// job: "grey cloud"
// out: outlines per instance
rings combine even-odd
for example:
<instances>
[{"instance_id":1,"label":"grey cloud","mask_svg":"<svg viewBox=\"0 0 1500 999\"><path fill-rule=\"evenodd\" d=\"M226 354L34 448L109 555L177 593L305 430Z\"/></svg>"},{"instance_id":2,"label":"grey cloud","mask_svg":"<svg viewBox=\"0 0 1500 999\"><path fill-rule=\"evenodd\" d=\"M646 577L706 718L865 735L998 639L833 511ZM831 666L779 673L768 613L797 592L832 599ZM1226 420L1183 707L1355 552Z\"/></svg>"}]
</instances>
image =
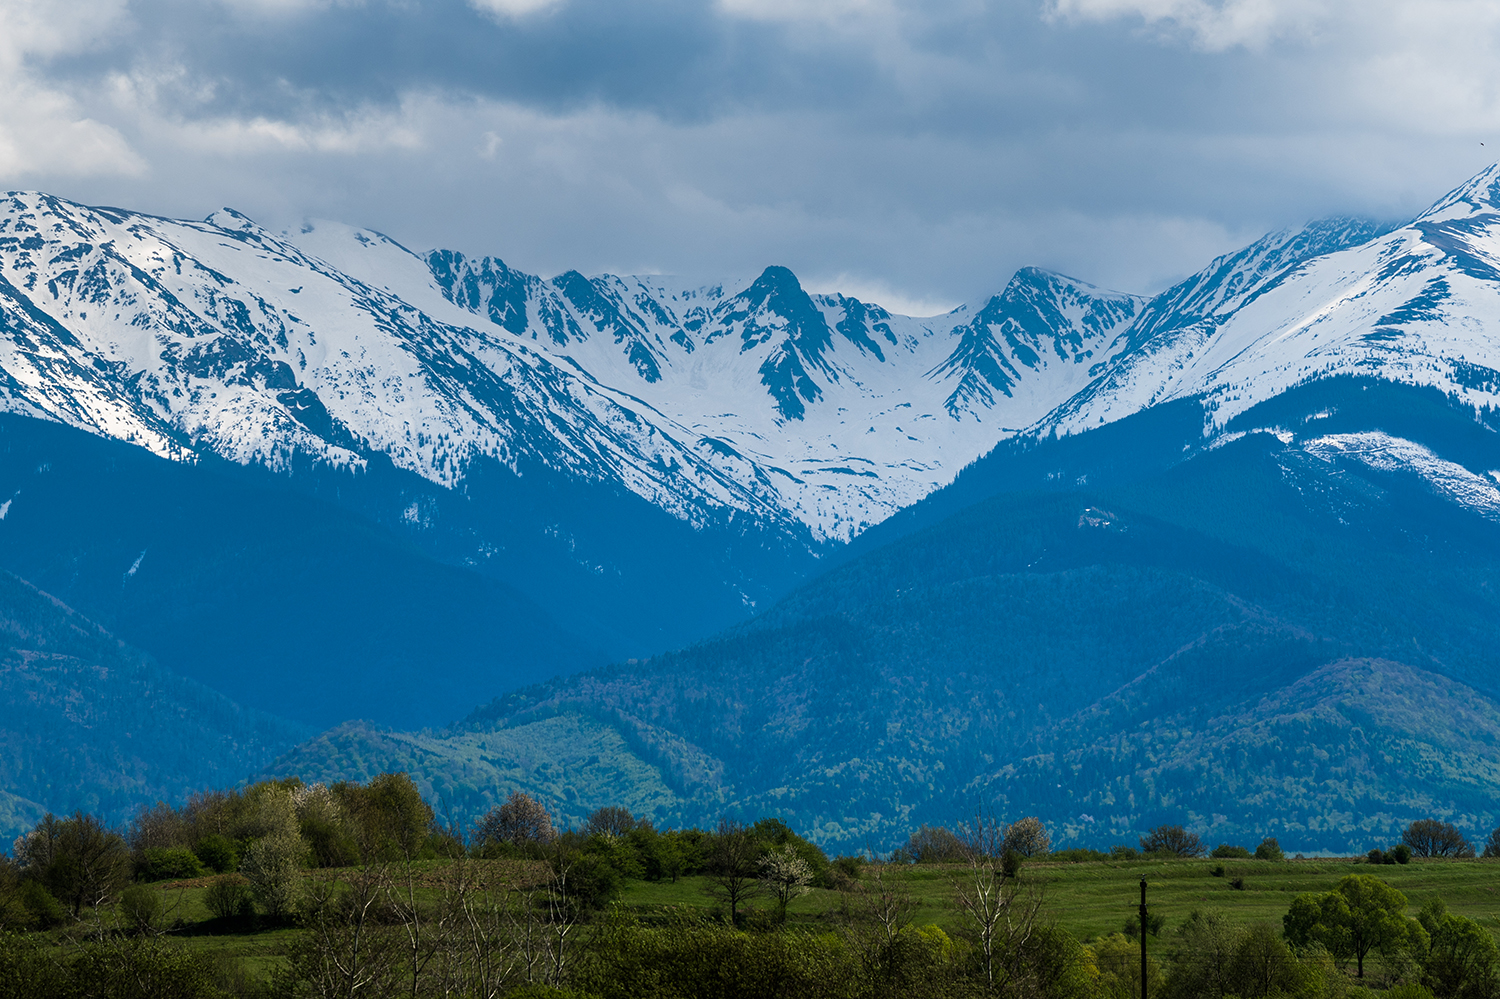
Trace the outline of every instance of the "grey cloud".
<instances>
[{"instance_id":1,"label":"grey cloud","mask_svg":"<svg viewBox=\"0 0 1500 999\"><path fill-rule=\"evenodd\" d=\"M107 46L31 65L52 85L66 88L92 117L116 127L151 166L143 177L34 178L61 194L172 214L202 214L225 203L282 225L312 214L380 228L406 243L494 253L544 275L570 268L747 274L776 261L820 282L847 275L915 297L956 301L995 291L1015 267L1035 263L1126 290L1147 291L1268 228L1338 211L1394 216L1415 210L1483 164L1463 124L1416 142L1410 126L1352 106L1346 78L1355 52L1297 44L1207 52L1113 20L1049 20L1035 2L908 4L837 23L778 23L725 16L711 2L574 0L525 19L494 19L461 2L368 2L255 18L218 4L136 0L126 25ZM130 75L157 88L124 104L110 80ZM298 134L259 139L248 124L263 118ZM354 136L326 141L305 137L320 129ZM381 131L410 133L407 142L382 142Z\"/></svg>"}]
</instances>

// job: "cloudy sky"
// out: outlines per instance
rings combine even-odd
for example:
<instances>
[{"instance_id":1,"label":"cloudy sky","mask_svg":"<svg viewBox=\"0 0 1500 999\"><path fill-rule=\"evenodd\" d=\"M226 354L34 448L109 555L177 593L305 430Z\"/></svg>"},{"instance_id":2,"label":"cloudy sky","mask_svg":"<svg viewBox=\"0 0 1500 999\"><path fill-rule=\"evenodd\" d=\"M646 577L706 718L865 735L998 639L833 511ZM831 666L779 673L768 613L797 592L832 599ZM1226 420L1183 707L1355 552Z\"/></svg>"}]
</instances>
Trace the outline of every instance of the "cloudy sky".
<instances>
[{"instance_id":1,"label":"cloudy sky","mask_svg":"<svg viewBox=\"0 0 1500 999\"><path fill-rule=\"evenodd\" d=\"M415 248L443 246L496 255L530 272L667 272L703 278L752 274L770 262L791 265L812 289L856 291L903 311L928 312L997 291L1017 266L1035 263L1125 291L1152 291L1269 229L1332 213L1409 216L1499 156L1500 6L1488 0L468 0L0 0L0 184L165 215L198 217L227 204L279 229L312 215L376 228Z\"/></svg>"}]
</instances>

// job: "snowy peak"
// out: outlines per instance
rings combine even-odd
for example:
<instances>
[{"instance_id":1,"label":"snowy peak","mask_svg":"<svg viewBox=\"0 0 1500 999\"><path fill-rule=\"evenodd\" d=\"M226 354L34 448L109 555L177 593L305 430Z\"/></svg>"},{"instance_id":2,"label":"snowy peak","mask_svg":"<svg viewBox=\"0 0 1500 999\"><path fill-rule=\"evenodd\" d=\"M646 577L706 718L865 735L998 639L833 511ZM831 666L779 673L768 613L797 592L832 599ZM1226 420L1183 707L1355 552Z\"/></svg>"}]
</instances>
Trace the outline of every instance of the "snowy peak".
<instances>
[{"instance_id":1,"label":"snowy peak","mask_svg":"<svg viewBox=\"0 0 1500 999\"><path fill-rule=\"evenodd\" d=\"M1414 223L1429 222L1490 213L1500 209L1500 164L1493 164L1440 199L1430 208L1416 219Z\"/></svg>"},{"instance_id":2,"label":"snowy peak","mask_svg":"<svg viewBox=\"0 0 1500 999\"><path fill-rule=\"evenodd\" d=\"M1034 268L1019 270L1000 293L937 318L909 318L842 294L810 294L790 269L771 265L747 283L691 286L667 277L564 274L545 280L493 258L439 249L419 254L374 231L321 221L275 235L228 208L196 223L80 206L45 194L12 193L0 201L0 407L130 441L184 461L205 453L284 470L299 457L355 468L377 455L443 486L458 487L478 461L550 469L569 478L621 487L696 527L749 519L810 547L851 537L947 483L964 466L1015 433L1076 433L1172 398L1201 398L1210 437L1256 403L1318 378L1351 373L1440 388L1481 408L1500 405L1500 171L1491 167L1402 228L1336 218L1270 234L1149 300Z\"/></svg>"},{"instance_id":3,"label":"snowy peak","mask_svg":"<svg viewBox=\"0 0 1500 999\"><path fill-rule=\"evenodd\" d=\"M204 453L285 470L304 458L358 468L375 454L444 486L459 486L478 460L517 468L538 464L583 481L615 483L693 525L723 524L743 515L811 545L849 537L949 481L957 470L1073 393L1090 345L1129 296L1111 297L1065 279L1021 278L1052 290L1033 293L1027 317L994 315L998 340L972 348L931 378L976 328L972 309L929 320L911 319L844 295L810 295L790 269L772 266L743 287L688 287L664 278L564 273L549 280L517 271L500 260L439 249L418 255L378 232L314 221L295 232L273 234L229 208L197 223L91 208L41 194L11 193L0 204L0 405L143 445L184 461ZM985 351L1006 359L1006 391L955 393L949 378L984 377ZM1017 363L1018 355L1047 346L1072 359L1069 364ZM1047 315L1068 326L1046 332Z\"/></svg>"},{"instance_id":4,"label":"snowy peak","mask_svg":"<svg viewBox=\"0 0 1500 999\"><path fill-rule=\"evenodd\" d=\"M472 262L456 251L436 250L426 254L425 260L446 297L455 304L475 314L487 317L489 321L514 334L524 334L529 326L528 304L540 283L537 279L512 270L499 260L487 257Z\"/></svg>"},{"instance_id":5,"label":"snowy peak","mask_svg":"<svg viewBox=\"0 0 1500 999\"><path fill-rule=\"evenodd\" d=\"M1194 399L1203 405L1205 439L1210 445L1251 428L1240 417L1269 400L1316 383L1366 385L1381 382L1436 389L1491 423L1500 403L1500 189L1500 169L1491 167L1443 198L1411 223L1392 228L1354 220L1329 220L1273 234L1240 252L1215 260L1210 267L1152 300L1122 336L1129 344L1092 383L1030 430L1031 434L1076 433L1129 415L1168 399ZM1410 444L1374 446L1384 429L1378 418L1352 436L1323 442L1341 453L1379 455L1381 470L1403 469L1430 480L1439 493L1487 516L1493 515L1493 470L1488 464L1463 470Z\"/></svg>"},{"instance_id":6,"label":"snowy peak","mask_svg":"<svg viewBox=\"0 0 1500 999\"><path fill-rule=\"evenodd\" d=\"M825 316L788 268L773 266L766 269L749 288L722 303L713 313L717 327L704 338L707 344L721 336L737 336L742 354L765 345L764 358L758 369L760 382L775 401L777 412L786 420L803 420L807 404L818 402L824 393L811 374L815 371L828 380L837 380L837 373L824 357L832 345L832 334Z\"/></svg>"},{"instance_id":7,"label":"snowy peak","mask_svg":"<svg viewBox=\"0 0 1500 999\"><path fill-rule=\"evenodd\" d=\"M1069 373L1089 371L1092 364L1105 358L1117 331L1137 315L1143 300L1133 296L1103 291L1078 280L1031 267L1018 271L1004 291L984 304L970 321L957 327L958 343L951 354L927 375L953 387L943 405L954 418L996 405L995 391L1009 398L1023 376L1022 368L1034 372L1055 366Z\"/></svg>"}]
</instances>

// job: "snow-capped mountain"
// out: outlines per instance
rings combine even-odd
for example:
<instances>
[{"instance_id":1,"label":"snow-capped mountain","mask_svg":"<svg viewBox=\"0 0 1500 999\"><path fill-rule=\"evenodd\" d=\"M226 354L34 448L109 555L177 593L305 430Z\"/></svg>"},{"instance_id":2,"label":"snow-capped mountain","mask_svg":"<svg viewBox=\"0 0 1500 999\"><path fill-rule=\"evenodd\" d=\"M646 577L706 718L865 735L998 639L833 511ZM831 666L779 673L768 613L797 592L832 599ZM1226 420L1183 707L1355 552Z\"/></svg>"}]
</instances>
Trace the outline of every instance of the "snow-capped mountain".
<instances>
[{"instance_id":1,"label":"snow-capped mountain","mask_svg":"<svg viewBox=\"0 0 1500 999\"><path fill-rule=\"evenodd\" d=\"M744 515L817 543L845 539L947 482L965 464L1081 389L1142 302L1041 271L1020 271L1003 294L935 319L912 319L842 295L809 295L787 268L769 267L747 287L686 288L661 278L565 275L546 280L445 250L417 255L378 233L322 222L276 236L228 209L197 223L79 205L42 194L11 193L0 206L0 373L4 409L61 421L181 459L205 453L281 469L300 456L356 468L377 454L444 487L459 485L474 460L488 456L517 470L532 461L583 480L618 484L696 527Z\"/></svg>"},{"instance_id":2,"label":"snow-capped mountain","mask_svg":"<svg viewBox=\"0 0 1500 999\"><path fill-rule=\"evenodd\" d=\"M1205 435L1221 433L1237 416L1295 386L1342 375L1371 377L1404 384L1435 387L1483 412L1500 404L1500 165L1487 169L1408 224L1385 231L1359 221L1329 222L1269 236L1241 252L1215 261L1208 269L1151 301L1115 344L1091 385L1040 422L1037 431L1075 434L1163 401L1199 397L1206 408Z\"/></svg>"},{"instance_id":3,"label":"snow-capped mountain","mask_svg":"<svg viewBox=\"0 0 1500 999\"><path fill-rule=\"evenodd\" d=\"M443 249L417 254L378 233L320 221L276 236L228 209L196 223L86 207L41 194L10 193L0 205L0 378L5 410L54 419L183 459L207 453L281 469L303 455L336 466L359 466L378 455L445 488L459 486L476 459L493 459L518 471L533 463L579 480L618 485L697 528L746 518L811 548L848 539L949 482L958 470L1011 435L1079 433L1169 399L1201 398L1209 437L1257 403L1315 379L1350 373L1443 388L1482 408L1500 405L1500 347L1488 332L1500 317L1500 168L1491 168L1398 229L1342 218L1272 234L1151 299L1102 291L1069 277L1023 268L1000 294L935 318L902 317L848 296L808 294L790 270L772 266L746 285L689 286L663 277L563 274L549 280Z\"/></svg>"}]
</instances>

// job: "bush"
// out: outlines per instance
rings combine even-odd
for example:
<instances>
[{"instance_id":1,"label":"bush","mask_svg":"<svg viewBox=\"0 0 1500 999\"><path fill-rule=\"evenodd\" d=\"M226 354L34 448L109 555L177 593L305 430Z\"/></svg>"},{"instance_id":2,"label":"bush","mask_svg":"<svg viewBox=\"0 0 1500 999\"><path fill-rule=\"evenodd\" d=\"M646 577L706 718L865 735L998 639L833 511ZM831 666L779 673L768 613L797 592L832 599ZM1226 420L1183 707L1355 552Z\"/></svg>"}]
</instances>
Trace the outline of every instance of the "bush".
<instances>
[{"instance_id":1,"label":"bush","mask_svg":"<svg viewBox=\"0 0 1500 999\"><path fill-rule=\"evenodd\" d=\"M1248 859L1252 857L1251 851L1244 847L1226 844L1221 844L1212 851L1211 856L1217 859Z\"/></svg>"},{"instance_id":2,"label":"bush","mask_svg":"<svg viewBox=\"0 0 1500 999\"><path fill-rule=\"evenodd\" d=\"M146 848L136 866L136 878L144 882L201 877L206 873L205 865L193 851L182 847L170 848Z\"/></svg>"},{"instance_id":3,"label":"bush","mask_svg":"<svg viewBox=\"0 0 1500 999\"><path fill-rule=\"evenodd\" d=\"M1404 843L1399 843L1388 854L1396 864L1407 864L1411 860L1412 852L1410 848Z\"/></svg>"},{"instance_id":4,"label":"bush","mask_svg":"<svg viewBox=\"0 0 1500 999\"><path fill-rule=\"evenodd\" d=\"M1111 855L1097 850L1085 848L1071 848L1065 850L1055 851L1049 854L1047 860L1054 862L1076 863L1101 862L1109 859Z\"/></svg>"},{"instance_id":5,"label":"bush","mask_svg":"<svg viewBox=\"0 0 1500 999\"><path fill-rule=\"evenodd\" d=\"M1277 839L1269 837L1263 840L1257 847L1254 855L1256 860L1275 861L1279 862L1285 859Z\"/></svg>"},{"instance_id":6,"label":"bush","mask_svg":"<svg viewBox=\"0 0 1500 999\"><path fill-rule=\"evenodd\" d=\"M67 909L37 880L27 880L22 882L17 895L17 900L27 912L29 925L39 929L48 929L62 924L67 918Z\"/></svg>"},{"instance_id":7,"label":"bush","mask_svg":"<svg viewBox=\"0 0 1500 999\"><path fill-rule=\"evenodd\" d=\"M246 917L253 913L253 901L248 884L243 877L227 876L218 879L211 883L205 893L204 898L205 905L213 916L222 919Z\"/></svg>"},{"instance_id":8,"label":"bush","mask_svg":"<svg viewBox=\"0 0 1500 999\"><path fill-rule=\"evenodd\" d=\"M565 894L568 905L576 912L596 911L612 901L619 892L621 880L619 872L604 858L594 853L579 853L554 864L554 885Z\"/></svg>"},{"instance_id":9,"label":"bush","mask_svg":"<svg viewBox=\"0 0 1500 999\"><path fill-rule=\"evenodd\" d=\"M194 854L209 868L218 873L227 873L237 870L239 862L239 852L232 840L220 833L210 833L200 839L193 849Z\"/></svg>"},{"instance_id":10,"label":"bush","mask_svg":"<svg viewBox=\"0 0 1500 999\"><path fill-rule=\"evenodd\" d=\"M162 915L164 906L161 895L156 889L143 885L133 885L123 890L117 906L123 923L128 930L138 933L147 933L155 929Z\"/></svg>"},{"instance_id":11,"label":"bush","mask_svg":"<svg viewBox=\"0 0 1500 999\"><path fill-rule=\"evenodd\" d=\"M1109 859L1119 862L1122 861L1134 861L1140 859L1140 852L1134 848L1123 844L1112 846L1109 852Z\"/></svg>"},{"instance_id":12,"label":"bush","mask_svg":"<svg viewBox=\"0 0 1500 999\"><path fill-rule=\"evenodd\" d=\"M865 857L857 855L840 855L832 861L832 868L850 880L857 880L861 875L865 862Z\"/></svg>"}]
</instances>

